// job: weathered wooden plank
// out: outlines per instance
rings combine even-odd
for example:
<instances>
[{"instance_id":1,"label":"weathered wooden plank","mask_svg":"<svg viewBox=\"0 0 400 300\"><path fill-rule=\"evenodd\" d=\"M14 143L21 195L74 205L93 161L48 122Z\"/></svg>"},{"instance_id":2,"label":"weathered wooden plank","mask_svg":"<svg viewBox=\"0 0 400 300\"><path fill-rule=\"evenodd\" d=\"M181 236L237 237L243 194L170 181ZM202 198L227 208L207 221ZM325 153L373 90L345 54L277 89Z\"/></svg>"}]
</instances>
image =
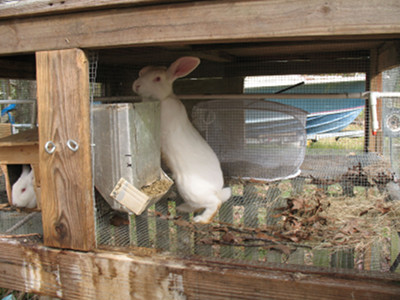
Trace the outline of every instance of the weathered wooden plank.
<instances>
[{"instance_id":1,"label":"weathered wooden plank","mask_svg":"<svg viewBox=\"0 0 400 300\"><path fill-rule=\"evenodd\" d=\"M13 146L0 146L0 160L2 164L26 164L37 163L39 162L38 149L38 145L17 145Z\"/></svg>"},{"instance_id":2,"label":"weathered wooden plank","mask_svg":"<svg viewBox=\"0 0 400 300\"><path fill-rule=\"evenodd\" d=\"M0 22L0 54L28 52L43 50L62 49L75 47L88 48L115 47L137 45L148 45L186 43L237 42L296 39L301 40L314 40L324 38L330 39L347 37L353 39L357 36L369 37L374 36L400 36L400 2L391 0L351 1L343 0L328 2L319 0L303 1L289 1L285 0L263 1L233 0L231 1L199 1L166 5L158 5L133 8L124 8L22 19L4 20Z\"/></svg>"},{"instance_id":3,"label":"weathered wooden plank","mask_svg":"<svg viewBox=\"0 0 400 300\"><path fill-rule=\"evenodd\" d=\"M396 299L400 293L399 277L395 274L386 274L370 272L330 272L319 269L292 268L284 267L274 270L268 267L256 266L252 267L225 262L197 261L186 259L180 259L159 254L137 254L112 251L82 252L54 249L0 238L0 286L13 289L67 299L105 299L112 295L112 299Z\"/></svg>"},{"instance_id":4,"label":"weathered wooden plank","mask_svg":"<svg viewBox=\"0 0 400 300\"><path fill-rule=\"evenodd\" d=\"M324 41L284 42L272 43L260 43L256 45L248 44L239 44L232 47L229 45L220 45L209 51L227 51L234 56L250 57L254 56L269 57L273 57L277 59L288 58L294 59L315 58L324 57L333 59L347 57L354 57L358 56L360 51L377 47L385 41L381 40L356 40ZM196 46L196 49L200 50L204 47Z\"/></svg>"},{"instance_id":5,"label":"weathered wooden plank","mask_svg":"<svg viewBox=\"0 0 400 300\"><path fill-rule=\"evenodd\" d=\"M38 145L39 141L38 140L38 130L39 129L35 128L34 129L26 130L21 132L17 134L11 135L11 133L4 137L0 138L0 148L3 147L19 146L32 145ZM8 125L10 128L10 124L5 124L3 125Z\"/></svg>"},{"instance_id":6,"label":"weathered wooden plank","mask_svg":"<svg viewBox=\"0 0 400 300\"><path fill-rule=\"evenodd\" d=\"M37 129L32 130L28 130L17 134L4 137L0 139L0 161L4 164L39 164L38 146L39 148L38 133Z\"/></svg>"},{"instance_id":7,"label":"weathered wooden plank","mask_svg":"<svg viewBox=\"0 0 400 300\"><path fill-rule=\"evenodd\" d=\"M0 123L0 139L1 139L8 136L12 134L11 127L12 124L10 123Z\"/></svg>"},{"instance_id":8,"label":"weathered wooden plank","mask_svg":"<svg viewBox=\"0 0 400 300\"><path fill-rule=\"evenodd\" d=\"M225 71L228 76L238 76L281 75L297 73L310 74L345 73L360 72L366 72L369 60L364 57L360 58L357 60L342 60L326 59L320 60L316 59L311 62L304 60L296 60L284 62L280 61L258 61L246 62L238 64L230 64L226 65Z\"/></svg>"},{"instance_id":9,"label":"weathered wooden plank","mask_svg":"<svg viewBox=\"0 0 400 300\"><path fill-rule=\"evenodd\" d=\"M26 1L28 0L6 1L8 0L0 2L0 18L29 16L41 14L47 14L64 13L77 10L89 10L109 8L124 5L143 5L174 2L170 0L70 0L66 1L62 0L56 0L52 1L44 0L34 0Z\"/></svg>"},{"instance_id":10,"label":"weathered wooden plank","mask_svg":"<svg viewBox=\"0 0 400 300\"><path fill-rule=\"evenodd\" d=\"M92 249L95 245L94 214L91 157L89 102L89 79L88 62L84 52L78 49L56 51L36 53L37 65L37 84L39 120L39 152L41 179L42 209L44 240L46 245L57 247L85 250ZM78 150L74 152L66 146L69 139L75 140L79 146ZM54 142L55 151L51 154L45 152L45 146L48 141Z\"/></svg>"}]
</instances>

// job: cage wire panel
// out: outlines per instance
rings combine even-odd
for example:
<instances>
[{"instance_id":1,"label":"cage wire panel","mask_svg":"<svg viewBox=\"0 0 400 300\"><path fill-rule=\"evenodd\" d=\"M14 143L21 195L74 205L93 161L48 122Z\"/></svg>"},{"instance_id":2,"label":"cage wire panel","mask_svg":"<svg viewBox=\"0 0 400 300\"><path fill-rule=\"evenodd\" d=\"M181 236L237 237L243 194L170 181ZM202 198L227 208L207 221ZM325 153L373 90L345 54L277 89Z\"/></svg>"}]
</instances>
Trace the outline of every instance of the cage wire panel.
<instances>
[{"instance_id":1,"label":"cage wire panel","mask_svg":"<svg viewBox=\"0 0 400 300\"><path fill-rule=\"evenodd\" d=\"M20 80L4 78L0 80L0 103L1 116L0 125L0 136L4 137L13 133L18 133L18 131L30 128L36 125L36 81L32 80ZM29 210L16 210L7 206L8 198L6 190L6 175L1 169L0 174L0 203L2 208L0 211L0 234L7 236L21 237L28 241L39 241L43 232L42 227L41 213ZM10 186L14 184L21 174L22 165L3 165L7 170L7 174Z\"/></svg>"},{"instance_id":2,"label":"cage wire panel","mask_svg":"<svg viewBox=\"0 0 400 300\"><path fill-rule=\"evenodd\" d=\"M316 141L307 140L307 124L319 108L316 100L302 101L308 105L302 108L286 102L240 99L199 101L190 112L194 124L219 157L225 177L225 184L231 187L233 197L223 204L213 222L207 226L192 223L193 214L179 213L175 209L182 201L175 187L162 199L139 216L111 209L100 193L96 193L97 240L99 245L138 246L151 251L165 251L177 256L199 255L211 258L240 260L249 263L277 262L332 267L383 270L389 270L399 253L400 241L398 234L399 201L392 200L387 185L395 182L394 160L398 156L397 137L385 138L385 155L364 152L364 137L338 134ZM284 90L284 93L352 93L365 91L365 73L315 76L295 75L291 77L277 76L246 78L245 93L272 93ZM349 112L351 106L357 109L350 124L346 119L338 119L339 130L355 132L364 131L364 99L339 99L336 103L342 103ZM328 104L332 104L336 99L329 99ZM358 60L348 61L357 65ZM333 113L330 105L327 110ZM391 126L397 126L395 120Z\"/></svg>"},{"instance_id":3,"label":"cage wire panel","mask_svg":"<svg viewBox=\"0 0 400 300\"><path fill-rule=\"evenodd\" d=\"M395 97L391 98L382 98L382 123L384 139L384 143L383 145L385 157L389 158L393 169L396 172L397 178L400 178L400 97ZM400 92L400 67L397 67L383 72L383 92Z\"/></svg>"},{"instance_id":4,"label":"cage wire panel","mask_svg":"<svg viewBox=\"0 0 400 300\"><path fill-rule=\"evenodd\" d=\"M300 172L299 168L303 161L305 153L306 141L305 125L306 121L306 111L275 102L259 100L235 99L237 100L212 100L198 103L193 109L192 115L193 123L202 134L218 156L225 176L246 179L253 179L271 181L297 176Z\"/></svg>"},{"instance_id":5,"label":"cage wire panel","mask_svg":"<svg viewBox=\"0 0 400 300\"><path fill-rule=\"evenodd\" d=\"M36 126L36 81L34 80L0 79L0 112L1 110L0 122L12 124L13 129L13 133L17 133L19 129L22 130Z\"/></svg>"}]
</instances>

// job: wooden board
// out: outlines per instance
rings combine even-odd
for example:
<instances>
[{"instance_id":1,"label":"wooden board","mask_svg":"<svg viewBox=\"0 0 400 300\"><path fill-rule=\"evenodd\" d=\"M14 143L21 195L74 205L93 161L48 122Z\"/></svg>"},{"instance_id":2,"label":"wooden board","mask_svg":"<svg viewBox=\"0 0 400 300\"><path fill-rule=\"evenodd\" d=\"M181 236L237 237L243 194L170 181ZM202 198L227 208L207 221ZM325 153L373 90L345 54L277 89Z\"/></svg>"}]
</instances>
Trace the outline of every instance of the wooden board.
<instances>
[{"instance_id":1,"label":"wooden board","mask_svg":"<svg viewBox=\"0 0 400 300\"><path fill-rule=\"evenodd\" d=\"M400 292L400 280L398 275L385 273L370 272L341 271L336 269L330 272L326 269L289 266L282 265L278 268L245 265L216 261L180 259L168 256L132 249L128 252L99 250L95 252L83 252L53 249L14 240L0 239L0 286L2 287L72 300L79 299L225 299L371 299L397 299Z\"/></svg>"},{"instance_id":2,"label":"wooden board","mask_svg":"<svg viewBox=\"0 0 400 300\"><path fill-rule=\"evenodd\" d=\"M27 130L17 134L4 137L0 139L0 162L3 164L39 164L39 158L38 149L39 145L38 136L38 131L36 128L31 130Z\"/></svg>"},{"instance_id":3,"label":"wooden board","mask_svg":"<svg viewBox=\"0 0 400 300\"><path fill-rule=\"evenodd\" d=\"M0 20L0 54L29 52L42 50L61 49L76 47L87 48L117 47L128 46L188 43L196 44L228 42L272 41L338 39L345 39L390 37L395 38L400 36L400 5L398 1L387 0L383 1L373 0L366 2L361 0L325 2L317 0L305 1L289 1L285 0L265 1L231 0L233 1L198 1L168 4L121 8L65 14L57 14L35 18Z\"/></svg>"},{"instance_id":4,"label":"wooden board","mask_svg":"<svg viewBox=\"0 0 400 300\"><path fill-rule=\"evenodd\" d=\"M77 0L59 1L37 0L31 0L29 1L14 1L0 2L0 18L3 18L27 16L42 14L57 13L63 13L78 10L101 9L119 6L136 5L141 5L174 2L170 0Z\"/></svg>"},{"instance_id":5,"label":"wooden board","mask_svg":"<svg viewBox=\"0 0 400 300\"><path fill-rule=\"evenodd\" d=\"M89 102L89 86L88 61L83 51L78 49L71 49L58 51L42 52L37 53L37 82L39 121L39 146L42 210L44 241L46 245L55 247L88 250L92 249L95 245L93 193L92 179L91 160ZM75 140L79 145L79 149L75 152L68 149L66 142L71 139ZM45 145L48 141L52 141L56 147L54 153L48 154L45 150Z\"/></svg>"},{"instance_id":6,"label":"wooden board","mask_svg":"<svg viewBox=\"0 0 400 300\"><path fill-rule=\"evenodd\" d=\"M26 130L21 132L17 134L10 135L10 134L4 137L0 138L0 147L9 146L14 146L37 145L38 143L38 129L36 128L34 129Z\"/></svg>"},{"instance_id":7,"label":"wooden board","mask_svg":"<svg viewBox=\"0 0 400 300\"><path fill-rule=\"evenodd\" d=\"M0 123L0 138L1 138L11 135L11 124L9 123Z\"/></svg>"},{"instance_id":8,"label":"wooden board","mask_svg":"<svg viewBox=\"0 0 400 300\"><path fill-rule=\"evenodd\" d=\"M13 146L2 146L0 149L0 162L3 164L25 164L38 163L38 145L17 145Z\"/></svg>"}]
</instances>

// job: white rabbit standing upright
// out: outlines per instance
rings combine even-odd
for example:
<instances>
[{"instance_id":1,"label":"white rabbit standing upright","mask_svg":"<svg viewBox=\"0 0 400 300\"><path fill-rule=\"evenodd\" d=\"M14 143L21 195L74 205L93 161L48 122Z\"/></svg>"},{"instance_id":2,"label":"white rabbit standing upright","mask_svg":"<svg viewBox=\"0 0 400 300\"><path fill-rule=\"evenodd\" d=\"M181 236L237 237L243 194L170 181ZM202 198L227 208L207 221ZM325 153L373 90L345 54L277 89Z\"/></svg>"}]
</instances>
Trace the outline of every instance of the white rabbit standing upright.
<instances>
[{"instance_id":1,"label":"white rabbit standing upright","mask_svg":"<svg viewBox=\"0 0 400 300\"><path fill-rule=\"evenodd\" d=\"M18 207L32 208L36 207L36 195L34 189L34 176L33 169L30 169L27 165L23 165L21 174L17 181L13 184L12 189L12 204Z\"/></svg>"},{"instance_id":2,"label":"white rabbit standing upright","mask_svg":"<svg viewBox=\"0 0 400 300\"><path fill-rule=\"evenodd\" d=\"M182 57L171 64L169 68L148 66L139 71L139 77L133 84L133 90L142 97L144 101L159 100L161 108L161 149L163 157L171 170L179 193L185 202L177 207L179 211L190 212L205 208L204 212L193 219L197 223L209 223L218 211L222 203L228 200L232 194L230 188L223 188L223 176L219 161L215 153L189 121L185 107L173 92L172 83L178 78L186 76L199 65L201 59L194 57Z\"/></svg>"}]
</instances>

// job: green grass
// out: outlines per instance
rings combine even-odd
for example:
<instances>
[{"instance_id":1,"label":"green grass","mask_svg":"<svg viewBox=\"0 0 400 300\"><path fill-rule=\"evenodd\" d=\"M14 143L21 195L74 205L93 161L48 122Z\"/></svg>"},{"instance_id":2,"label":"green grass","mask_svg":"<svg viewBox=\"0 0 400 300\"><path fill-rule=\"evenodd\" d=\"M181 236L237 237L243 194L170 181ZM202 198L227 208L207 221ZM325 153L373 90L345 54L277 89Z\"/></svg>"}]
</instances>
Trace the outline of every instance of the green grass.
<instances>
[{"instance_id":1,"label":"green grass","mask_svg":"<svg viewBox=\"0 0 400 300\"><path fill-rule=\"evenodd\" d=\"M345 137L337 139L333 137L331 138L322 138L315 142L309 142L307 148L310 149L326 149L345 150L364 151L364 137L359 137L355 138ZM348 126L345 130L346 131L365 130L364 129L363 125L357 125L362 123L362 117L361 115L356 119L360 119L356 124L352 124Z\"/></svg>"},{"instance_id":2,"label":"green grass","mask_svg":"<svg viewBox=\"0 0 400 300\"><path fill-rule=\"evenodd\" d=\"M341 139L337 140L334 138L325 138L318 140L319 141L309 143L307 147L309 149L329 149L342 150L340 149L347 150L362 151L364 148L364 137L360 137L358 138L339 138Z\"/></svg>"}]
</instances>

